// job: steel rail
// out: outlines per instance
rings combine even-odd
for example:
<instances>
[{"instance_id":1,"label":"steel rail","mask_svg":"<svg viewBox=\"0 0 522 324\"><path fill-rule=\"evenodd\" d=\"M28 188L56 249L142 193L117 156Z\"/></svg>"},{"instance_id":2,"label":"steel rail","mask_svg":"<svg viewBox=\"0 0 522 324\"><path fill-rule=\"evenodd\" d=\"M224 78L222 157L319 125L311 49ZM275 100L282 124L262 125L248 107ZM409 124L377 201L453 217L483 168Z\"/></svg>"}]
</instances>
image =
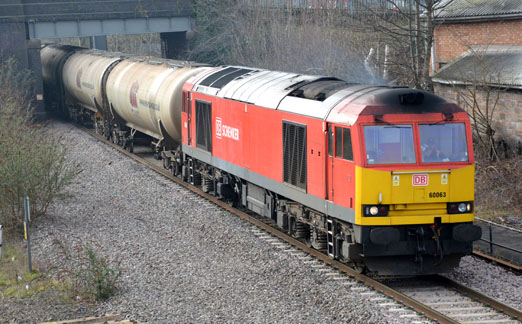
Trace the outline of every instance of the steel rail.
<instances>
[{"instance_id":1,"label":"steel rail","mask_svg":"<svg viewBox=\"0 0 522 324\"><path fill-rule=\"evenodd\" d=\"M360 273L346 265L330 258L325 254L308 246L302 242L294 238L257 218L235 208L213 196L206 193L174 176L168 171L161 166L153 163L135 154L131 153L119 146L107 140L89 129L76 125L83 131L136 161L150 168L181 186L199 195L231 213L295 247L300 250L360 282L376 291L388 296L432 320L442 324L458 324L459 322L412 298L378 281ZM467 288L470 294L490 305L502 311L506 310L506 314L517 318L522 319L522 313L493 299ZM457 282L453 287L457 287Z\"/></svg>"},{"instance_id":2,"label":"steel rail","mask_svg":"<svg viewBox=\"0 0 522 324\"><path fill-rule=\"evenodd\" d=\"M474 256L484 259L491 262L494 262L510 270L520 273L522 272L522 267L515 265L504 260L499 259L487 254L481 252L477 250L475 250L472 252Z\"/></svg>"},{"instance_id":3,"label":"steel rail","mask_svg":"<svg viewBox=\"0 0 522 324\"><path fill-rule=\"evenodd\" d=\"M465 286L443 275L435 275L431 276L433 280L450 287L455 289L459 292L469 297L489 306L494 309L501 311L505 314L517 319L517 320L522 321L522 311L511 307L499 301L485 295L475 290Z\"/></svg>"}]
</instances>

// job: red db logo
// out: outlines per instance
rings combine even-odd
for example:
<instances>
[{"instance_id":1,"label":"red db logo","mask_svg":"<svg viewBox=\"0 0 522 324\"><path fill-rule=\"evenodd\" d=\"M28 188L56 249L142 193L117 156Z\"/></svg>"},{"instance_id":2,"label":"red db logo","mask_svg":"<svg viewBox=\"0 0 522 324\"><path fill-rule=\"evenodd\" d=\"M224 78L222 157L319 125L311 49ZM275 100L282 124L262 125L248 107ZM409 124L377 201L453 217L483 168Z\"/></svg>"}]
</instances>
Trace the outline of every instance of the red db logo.
<instances>
[{"instance_id":1,"label":"red db logo","mask_svg":"<svg viewBox=\"0 0 522 324\"><path fill-rule=\"evenodd\" d=\"M77 87L81 89L82 88L81 83L81 77L83 72L81 68L77 73L76 79L76 83Z\"/></svg>"},{"instance_id":2,"label":"red db logo","mask_svg":"<svg viewBox=\"0 0 522 324\"><path fill-rule=\"evenodd\" d=\"M413 186L427 186L429 181L429 176L426 174L417 174L412 176L412 182Z\"/></svg>"},{"instance_id":3,"label":"red db logo","mask_svg":"<svg viewBox=\"0 0 522 324\"><path fill-rule=\"evenodd\" d=\"M222 134L222 121L220 117L216 117L216 136L217 138L221 138Z\"/></svg>"},{"instance_id":4,"label":"red db logo","mask_svg":"<svg viewBox=\"0 0 522 324\"><path fill-rule=\"evenodd\" d=\"M132 84L130 91L130 103L132 107L137 108L137 93L139 89L139 84L137 80Z\"/></svg>"}]
</instances>

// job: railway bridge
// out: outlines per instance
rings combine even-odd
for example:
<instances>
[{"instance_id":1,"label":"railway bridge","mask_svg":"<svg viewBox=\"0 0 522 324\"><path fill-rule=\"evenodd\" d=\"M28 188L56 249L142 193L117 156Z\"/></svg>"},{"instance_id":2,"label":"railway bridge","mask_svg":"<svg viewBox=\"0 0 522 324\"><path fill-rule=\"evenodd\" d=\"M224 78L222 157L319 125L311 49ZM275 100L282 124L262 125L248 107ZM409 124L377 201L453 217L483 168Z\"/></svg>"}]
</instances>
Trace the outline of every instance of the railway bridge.
<instances>
[{"instance_id":1,"label":"railway bridge","mask_svg":"<svg viewBox=\"0 0 522 324\"><path fill-rule=\"evenodd\" d=\"M0 59L7 56L14 56L20 64L20 68L33 70L37 81L37 87L34 96L36 103L36 114L42 116L44 113L42 97L41 65L39 52L42 39L46 39L70 37L91 37L91 47L102 49L106 49L106 35L129 34L160 33L162 44L162 53L164 57L175 58L186 43L186 32L190 30L191 22L192 6L190 0L1 0L0 5Z\"/></svg>"}]
</instances>

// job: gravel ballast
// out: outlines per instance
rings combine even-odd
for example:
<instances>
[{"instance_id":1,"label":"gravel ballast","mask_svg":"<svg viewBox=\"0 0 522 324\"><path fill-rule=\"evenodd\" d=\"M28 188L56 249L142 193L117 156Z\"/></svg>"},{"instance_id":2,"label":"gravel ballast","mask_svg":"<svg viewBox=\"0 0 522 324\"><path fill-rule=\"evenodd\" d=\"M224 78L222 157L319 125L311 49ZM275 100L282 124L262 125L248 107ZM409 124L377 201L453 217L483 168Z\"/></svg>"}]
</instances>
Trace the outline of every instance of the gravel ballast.
<instances>
[{"instance_id":1,"label":"gravel ballast","mask_svg":"<svg viewBox=\"0 0 522 324\"><path fill-rule=\"evenodd\" d=\"M59 309L6 309L13 323L76 318L84 316L117 313L124 317L152 323L404 323L395 314L385 315L376 303L366 302L359 292L332 279L324 272L254 234L255 227L219 208L68 124L55 122L54 129L68 145L70 158L81 165L82 172L70 189L72 198L54 205L47 216L33 222L33 259L44 268L59 270L68 268L72 258L78 257L75 251L87 245L95 247L114 264L119 263L122 271L118 294L108 300L96 305L83 305L72 312Z\"/></svg>"},{"instance_id":2,"label":"gravel ballast","mask_svg":"<svg viewBox=\"0 0 522 324\"><path fill-rule=\"evenodd\" d=\"M401 314L415 314L409 310L396 311L401 305L383 307L382 296L356 285L345 284L351 280L336 280L319 264L308 261L294 249L277 247L272 240L262 237L253 226L136 162L70 125L57 122L52 126L68 145L70 158L83 170L70 189L73 198L54 204L47 216L33 222L33 258L41 267L57 274L71 264L71 260L80 256L74 252L87 245L95 247L114 264L119 264L122 273L117 294L108 300L94 305L72 305L68 307L56 297L48 296L49 300L55 299L57 307L30 307L30 300L0 307L0 311L6 312L12 323L30 323L112 313L119 313L125 318L151 323L399 323L428 322L423 318L400 317ZM499 294L503 293L520 305L522 283L519 277L510 278L507 284L502 277L482 276L476 272L484 271L485 267L472 267L467 259L454 276L465 282L479 278L490 278L479 283L486 294L494 286Z\"/></svg>"}]
</instances>

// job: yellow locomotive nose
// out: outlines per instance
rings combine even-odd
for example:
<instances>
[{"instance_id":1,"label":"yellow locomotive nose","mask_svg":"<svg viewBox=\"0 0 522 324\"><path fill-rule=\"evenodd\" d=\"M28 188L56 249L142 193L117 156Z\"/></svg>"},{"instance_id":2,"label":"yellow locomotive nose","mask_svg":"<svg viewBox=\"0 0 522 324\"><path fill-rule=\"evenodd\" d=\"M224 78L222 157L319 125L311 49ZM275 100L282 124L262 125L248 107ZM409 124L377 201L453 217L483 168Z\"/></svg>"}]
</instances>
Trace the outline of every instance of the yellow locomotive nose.
<instances>
[{"instance_id":1,"label":"yellow locomotive nose","mask_svg":"<svg viewBox=\"0 0 522 324\"><path fill-rule=\"evenodd\" d=\"M446 169L385 171L376 169L358 168L357 196L360 200L357 205L362 207L356 214L356 225L396 225L419 224L433 224L436 218L440 218L442 223L473 222L474 168L473 164L458 168ZM376 206L377 212L374 216L363 209L372 207ZM380 206L387 206L388 210L385 216L377 211Z\"/></svg>"}]
</instances>

